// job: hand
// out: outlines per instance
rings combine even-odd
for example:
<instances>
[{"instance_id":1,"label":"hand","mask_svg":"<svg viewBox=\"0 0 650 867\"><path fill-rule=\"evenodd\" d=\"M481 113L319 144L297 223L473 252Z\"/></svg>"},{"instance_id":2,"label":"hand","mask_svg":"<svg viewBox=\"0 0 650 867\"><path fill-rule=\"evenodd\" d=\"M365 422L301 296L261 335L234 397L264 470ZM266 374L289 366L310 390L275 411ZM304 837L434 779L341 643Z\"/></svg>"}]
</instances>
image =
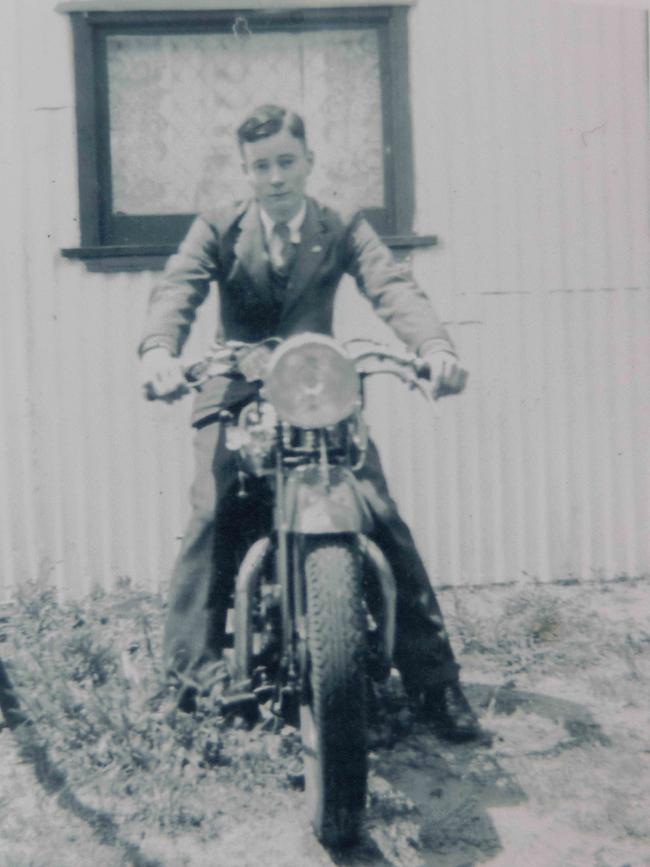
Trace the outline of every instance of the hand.
<instances>
[{"instance_id":1,"label":"hand","mask_svg":"<svg viewBox=\"0 0 650 867\"><path fill-rule=\"evenodd\" d=\"M432 388L432 393L435 400L446 395L461 393L464 388L469 374L467 370L463 368L456 356L450 352L439 350L424 357L430 367L430 380Z\"/></svg>"},{"instance_id":2,"label":"hand","mask_svg":"<svg viewBox=\"0 0 650 867\"><path fill-rule=\"evenodd\" d=\"M181 365L177 358L173 357L166 347L154 347L143 354L141 361L141 382L147 396L152 399L159 398L171 403L183 396L188 390L187 383L183 375Z\"/></svg>"}]
</instances>

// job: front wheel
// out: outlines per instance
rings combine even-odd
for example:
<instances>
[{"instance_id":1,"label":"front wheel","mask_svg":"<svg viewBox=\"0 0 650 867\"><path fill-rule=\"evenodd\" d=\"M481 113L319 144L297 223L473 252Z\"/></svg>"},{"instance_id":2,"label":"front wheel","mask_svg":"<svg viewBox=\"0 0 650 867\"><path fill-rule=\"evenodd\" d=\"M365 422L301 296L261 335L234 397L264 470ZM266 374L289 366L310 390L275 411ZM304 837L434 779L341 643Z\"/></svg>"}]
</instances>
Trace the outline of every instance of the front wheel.
<instances>
[{"instance_id":1,"label":"front wheel","mask_svg":"<svg viewBox=\"0 0 650 867\"><path fill-rule=\"evenodd\" d=\"M362 571L360 555L353 542L345 540L328 540L311 544L305 559L304 569L307 599L308 695L301 706L300 719L304 758L306 795L311 822L317 837L325 845L339 847L353 844L358 839L366 796L367 776L366 717L366 619L362 593Z\"/></svg>"}]
</instances>

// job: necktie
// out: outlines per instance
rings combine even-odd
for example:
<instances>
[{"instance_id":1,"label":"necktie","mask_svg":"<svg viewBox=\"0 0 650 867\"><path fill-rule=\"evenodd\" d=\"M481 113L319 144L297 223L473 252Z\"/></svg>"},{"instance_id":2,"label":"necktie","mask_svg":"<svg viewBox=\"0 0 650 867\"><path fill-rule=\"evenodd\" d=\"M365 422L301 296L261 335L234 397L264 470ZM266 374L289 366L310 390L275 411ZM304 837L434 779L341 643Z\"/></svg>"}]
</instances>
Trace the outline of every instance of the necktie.
<instances>
[{"instance_id":1,"label":"necktie","mask_svg":"<svg viewBox=\"0 0 650 867\"><path fill-rule=\"evenodd\" d=\"M271 250L271 259L276 272L282 276L288 276L295 257L296 250L295 245L290 242L290 230L287 223L275 223L273 228Z\"/></svg>"}]
</instances>

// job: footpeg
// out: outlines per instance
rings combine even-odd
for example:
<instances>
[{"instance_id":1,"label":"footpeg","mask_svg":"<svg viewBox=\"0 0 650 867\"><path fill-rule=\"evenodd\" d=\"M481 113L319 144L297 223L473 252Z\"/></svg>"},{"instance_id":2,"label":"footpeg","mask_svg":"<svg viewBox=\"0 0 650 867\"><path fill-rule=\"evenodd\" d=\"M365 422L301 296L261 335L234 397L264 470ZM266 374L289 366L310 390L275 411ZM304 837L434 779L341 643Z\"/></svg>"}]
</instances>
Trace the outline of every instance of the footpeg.
<instances>
[{"instance_id":1,"label":"footpeg","mask_svg":"<svg viewBox=\"0 0 650 867\"><path fill-rule=\"evenodd\" d=\"M258 697L252 692L239 692L241 693L230 694L224 697L221 708L222 713L238 715L244 719L250 724L254 724L260 717Z\"/></svg>"}]
</instances>

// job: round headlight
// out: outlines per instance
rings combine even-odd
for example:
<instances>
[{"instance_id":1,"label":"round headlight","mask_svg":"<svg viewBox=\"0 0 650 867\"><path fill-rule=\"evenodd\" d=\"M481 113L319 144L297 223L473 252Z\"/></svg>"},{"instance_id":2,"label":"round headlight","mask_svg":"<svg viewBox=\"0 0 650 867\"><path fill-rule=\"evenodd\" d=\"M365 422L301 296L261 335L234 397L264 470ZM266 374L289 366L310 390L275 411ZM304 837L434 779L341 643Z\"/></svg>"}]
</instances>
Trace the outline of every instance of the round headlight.
<instances>
[{"instance_id":1,"label":"round headlight","mask_svg":"<svg viewBox=\"0 0 650 867\"><path fill-rule=\"evenodd\" d=\"M264 388L265 396L272 404L282 420L300 428L318 428L335 424L353 413L359 401L359 378L353 363L338 344L331 338L316 334L304 334L287 339L275 352L270 361Z\"/></svg>"}]
</instances>

